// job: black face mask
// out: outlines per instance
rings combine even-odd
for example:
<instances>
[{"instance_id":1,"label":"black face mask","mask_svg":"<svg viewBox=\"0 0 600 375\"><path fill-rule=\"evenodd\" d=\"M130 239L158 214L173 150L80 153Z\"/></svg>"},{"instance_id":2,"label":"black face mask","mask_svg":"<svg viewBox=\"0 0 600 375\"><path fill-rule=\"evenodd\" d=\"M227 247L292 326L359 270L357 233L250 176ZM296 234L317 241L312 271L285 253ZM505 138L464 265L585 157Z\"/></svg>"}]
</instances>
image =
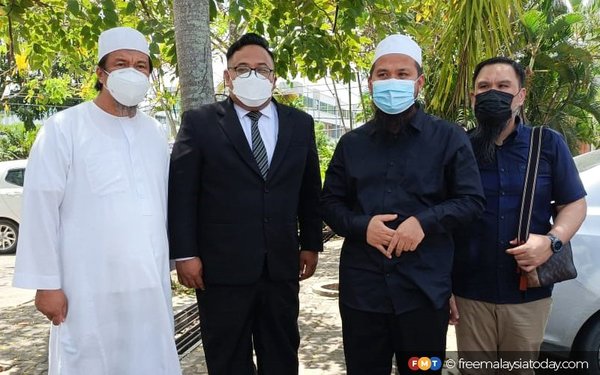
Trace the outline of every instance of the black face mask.
<instances>
[{"instance_id":1,"label":"black face mask","mask_svg":"<svg viewBox=\"0 0 600 375\"><path fill-rule=\"evenodd\" d=\"M492 89L475 96L475 102L474 111L479 124L493 123L494 124L506 123L512 117L512 110L511 106L514 95L504 92Z\"/></svg>"},{"instance_id":2,"label":"black face mask","mask_svg":"<svg viewBox=\"0 0 600 375\"><path fill-rule=\"evenodd\" d=\"M475 155L480 163L486 164L495 160L496 144L496 140L505 127L512 115L512 110L511 106L514 95L493 89L479 94L475 98L475 115L477 119L478 125L470 135Z\"/></svg>"}]
</instances>

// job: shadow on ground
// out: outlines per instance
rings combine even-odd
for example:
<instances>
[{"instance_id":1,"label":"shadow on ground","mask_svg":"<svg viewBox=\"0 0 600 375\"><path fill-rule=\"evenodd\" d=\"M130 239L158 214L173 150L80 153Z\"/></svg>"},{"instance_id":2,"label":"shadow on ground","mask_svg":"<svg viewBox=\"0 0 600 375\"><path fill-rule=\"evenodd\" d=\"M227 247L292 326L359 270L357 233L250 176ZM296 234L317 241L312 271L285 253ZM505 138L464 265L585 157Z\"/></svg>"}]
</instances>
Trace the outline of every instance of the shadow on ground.
<instances>
[{"instance_id":1,"label":"shadow on ground","mask_svg":"<svg viewBox=\"0 0 600 375\"><path fill-rule=\"evenodd\" d=\"M13 375L20 374L35 375L47 373L47 344L49 328L49 324L43 315L38 312L32 304L25 304L14 307L3 308L0 312L0 374L6 371Z\"/></svg>"},{"instance_id":2,"label":"shadow on ground","mask_svg":"<svg viewBox=\"0 0 600 375\"><path fill-rule=\"evenodd\" d=\"M299 351L299 360L304 370L301 374L307 374L313 371L316 374L340 374L345 373L341 326L335 322L332 322L328 319L323 319L323 313L314 311L301 311L299 319L299 323L301 338L301 343ZM314 297L317 298L327 298L325 297Z\"/></svg>"}]
</instances>

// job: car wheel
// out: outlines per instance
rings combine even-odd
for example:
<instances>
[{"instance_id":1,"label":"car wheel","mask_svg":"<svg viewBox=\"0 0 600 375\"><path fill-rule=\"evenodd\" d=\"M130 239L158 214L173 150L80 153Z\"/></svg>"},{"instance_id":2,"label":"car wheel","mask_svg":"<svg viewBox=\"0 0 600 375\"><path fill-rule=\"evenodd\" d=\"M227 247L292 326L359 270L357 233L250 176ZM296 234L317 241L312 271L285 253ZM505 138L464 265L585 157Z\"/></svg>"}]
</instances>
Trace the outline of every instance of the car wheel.
<instances>
[{"instance_id":1,"label":"car wheel","mask_svg":"<svg viewBox=\"0 0 600 375\"><path fill-rule=\"evenodd\" d=\"M8 220L0 219L0 254L10 254L16 251L18 236L18 224Z\"/></svg>"},{"instance_id":2,"label":"car wheel","mask_svg":"<svg viewBox=\"0 0 600 375\"><path fill-rule=\"evenodd\" d=\"M586 322L580 332L580 336L577 337L576 342L573 347L573 359L587 362L589 368L581 372L582 373L592 375L600 375L600 316L597 316L594 320Z\"/></svg>"}]
</instances>

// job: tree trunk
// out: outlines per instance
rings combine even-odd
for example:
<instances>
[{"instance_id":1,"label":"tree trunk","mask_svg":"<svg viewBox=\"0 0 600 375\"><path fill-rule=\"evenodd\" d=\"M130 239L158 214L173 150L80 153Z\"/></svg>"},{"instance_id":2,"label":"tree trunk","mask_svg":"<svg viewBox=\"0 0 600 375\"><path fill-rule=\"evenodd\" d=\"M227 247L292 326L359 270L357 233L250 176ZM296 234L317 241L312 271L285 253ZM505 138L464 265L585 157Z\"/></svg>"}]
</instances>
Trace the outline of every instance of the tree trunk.
<instances>
[{"instance_id":1,"label":"tree trunk","mask_svg":"<svg viewBox=\"0 0 600 375\"><path fill-rule=\"evenodd\" d=\"M209 0L173 0L173 8L178 72L180 88L182 111L195 109L205 104L214 102L214 92L212 74L212 63L209 21Z\"/></svg>"}]
</instances>

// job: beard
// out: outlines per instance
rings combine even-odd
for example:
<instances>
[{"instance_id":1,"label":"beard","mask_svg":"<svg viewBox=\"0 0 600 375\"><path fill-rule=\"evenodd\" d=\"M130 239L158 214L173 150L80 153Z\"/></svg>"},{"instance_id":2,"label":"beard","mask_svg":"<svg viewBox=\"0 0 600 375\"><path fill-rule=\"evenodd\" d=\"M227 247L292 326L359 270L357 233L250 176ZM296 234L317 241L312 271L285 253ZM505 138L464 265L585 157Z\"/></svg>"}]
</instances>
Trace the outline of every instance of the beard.
<instances>
[{"instance_id":1,"label":"beard","mask_svg":"<svg viewBox=\"0 0 600 375\"><path fill-rule=\"evenodd\" d=\"M413 105L403 112L396 114L388 114L380 110L378 107L374 106L374 118L377 128L384 130L384 134L399 135L403 135L407 132L409 123L416 112L416 107L414 103Z\"/></svg>"},{"instance_id":2,"label":"beard","mask_svg":"<svg viewBox=\"0 0 600 375\"><path fill-rule=\"evenodd\" d=\"M127 106L120 103L115 99L113 98L115 104L115 108L119 115L123 117L130 117L130 118L135 116L138 105L132 106Z\"/></svg>"},{"instance_id":3,"label":"beard","mask_svg":"<svg viewBox=\"0 0 600 375\"><path fill-rule=\"evenodd\" d=\"M470 137L476 159L482 164L487 164L495 161L496 145L496 141L508 123L508 121L499 122L487 121L485 122L480 122L470 135Z\"/></svg>"}]
</instances>

